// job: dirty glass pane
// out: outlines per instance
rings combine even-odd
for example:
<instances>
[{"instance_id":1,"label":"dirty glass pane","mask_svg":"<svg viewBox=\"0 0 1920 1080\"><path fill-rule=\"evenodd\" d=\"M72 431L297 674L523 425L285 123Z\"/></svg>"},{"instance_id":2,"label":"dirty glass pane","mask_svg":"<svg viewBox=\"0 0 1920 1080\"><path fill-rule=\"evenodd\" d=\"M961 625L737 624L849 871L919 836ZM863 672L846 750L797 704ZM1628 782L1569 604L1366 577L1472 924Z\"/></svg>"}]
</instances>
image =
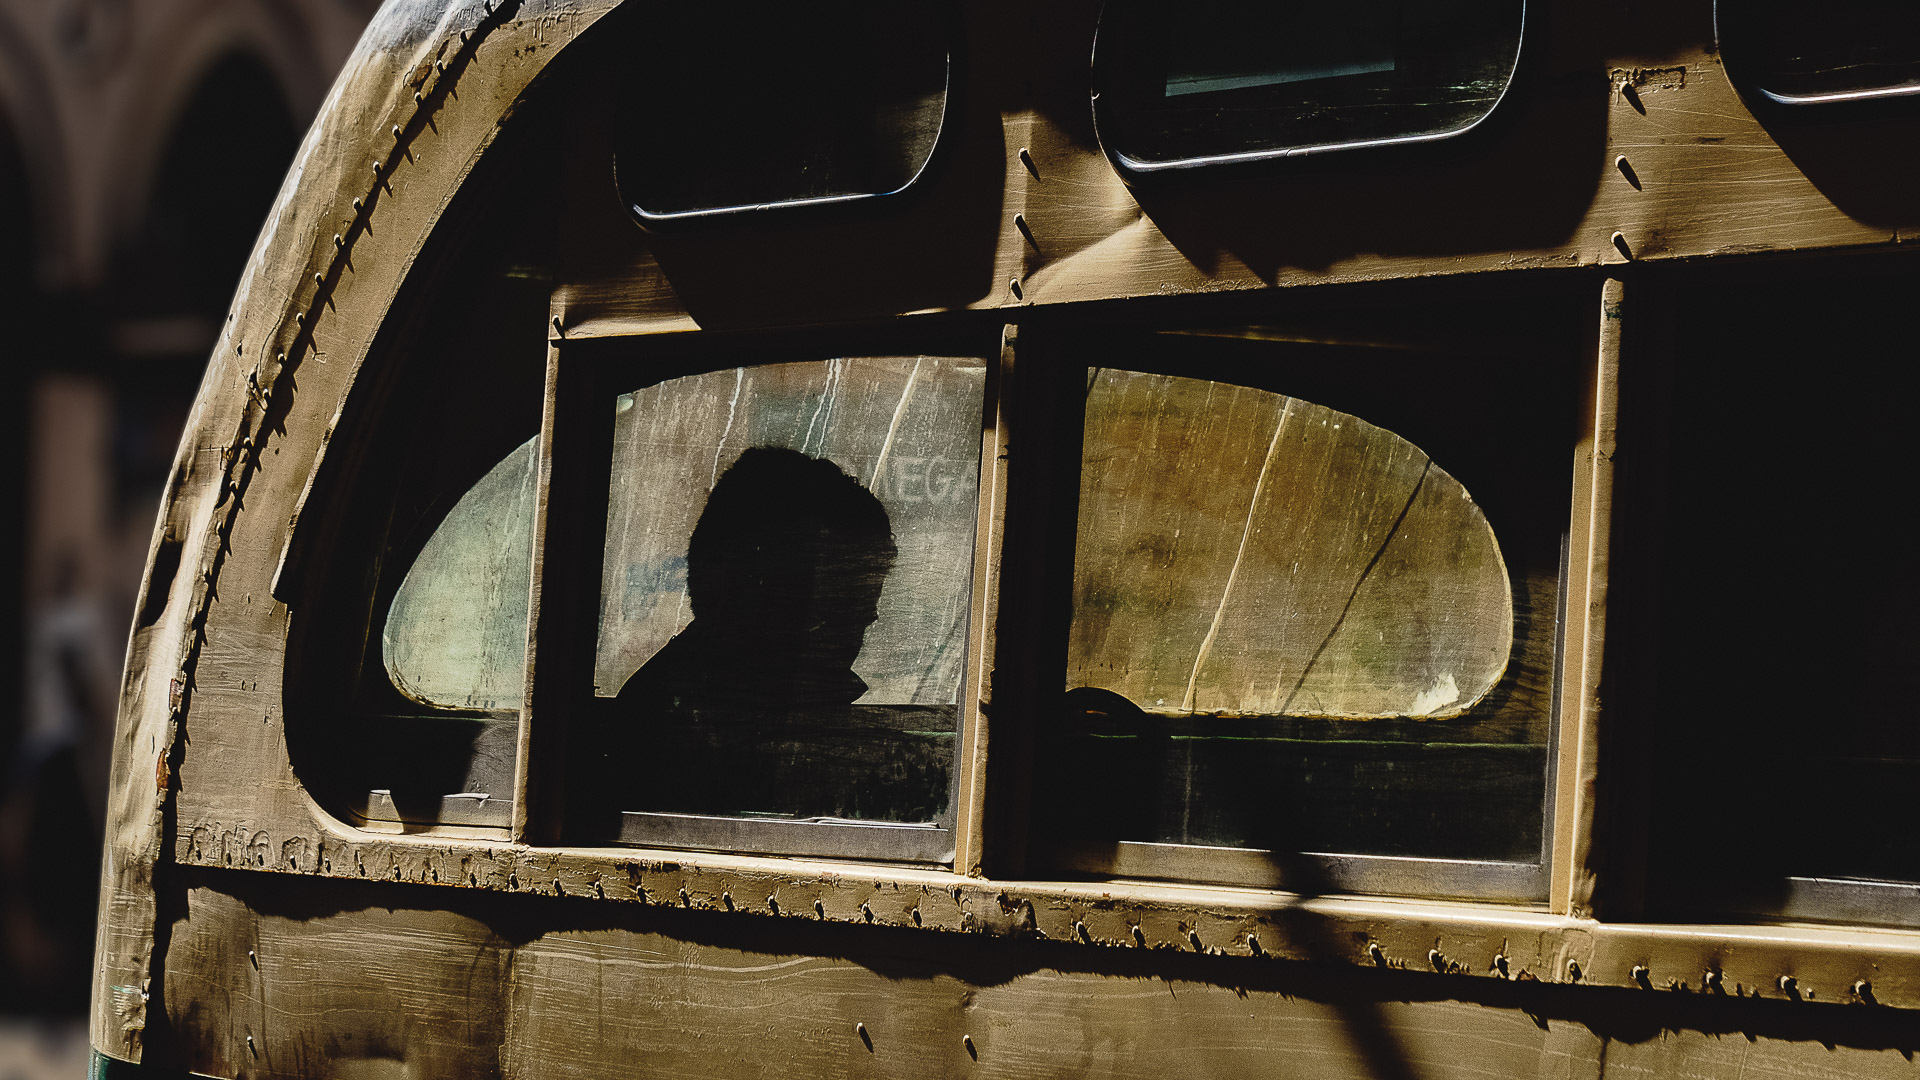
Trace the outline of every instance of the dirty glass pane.
<instances>
[{"instance_id":1,"label":"dirty glass pane","mask_svg":"<svg viewBox=\"0 0 1920 1080\"><path fill-rule=\"evenodd\" d=\"M1537 860L1540 839L1555 589L1551 555L1525 551L1526 569L1509 566L1490 521L1467 488L1421 447L1362 418L1273 390L1165 374L1094 368L1088 374L1064 714L1056 734L1067 816L1116 839L1248 848Z\"/></svg>"},{"instance_id":2,"label":"dirty glass pane","mask_svg":"<svg viewBox=\"0 0 1920 1080\"><path fill-rule=\"evenodd\" d=\"M639 388L618 397L595 686L605 705L605 788L618 809L928 822L945 812L966 635L985 369L980 359L910 356L777 364L715 371ZM627 762L659 762L639 782Z\"/></svg>"},{"instance_id":3,"label":"dirty glass pane","mask_svg":"<svg viewBox=\"0 0 1920 1080\"><path fill-rule=\"evenodd\" d=\"M394 688L410 701L430 707L517 710L522 702L536 488L535 441L530 439L501 461L458 500L418 554L395 595L382 633L384 663Z\"/></svg>"},{"instance_id":4,"label":"dirty glass pane","mask_svg":"<svg viewBox=\"0 0 1920 1080\"><path fill-rule=\"evenodd\" d=\"M1175 6L1115 0L1103 12L1096 47L1096 115L1106 148L1135 169L1269 155L1457 133L1485 118L1503 94L1518 61L1523 0L1441 0L1431 3L1361 0L1336 5L1251 3L1247 0L1207 0Z\"/></svg>"},{"instance_id":5,"label":"dirty glass pane","mask_svg":"<svg viewBox=\"0 0 1920 1080\"><path fill-rule=\"evenodd\" d=\"M877 3L872 0L826 0L820 3L756 6L749 12L723 5L659 6L648 13L650 40L672 42L672 48L652 49L626 69L616 171L623 196L642 217L656 218L891 193L906 187L928 161L941 128L948 86L948 13L932 2Z\"/></svg>"},{"instance_id":6,"label":"dirty glass pane","mask_svg":"<svg viewBox=\"0 0 1920 1080\"><path fill-rule=\"evenodd\" d=\"M1725 59L1741 80L1778 100L1795 103L1920 93L1920 7L1909 0L1837 0L1819 5L1723 0L1716 5L1717 26Z\"/></svg>"}]
</instances>

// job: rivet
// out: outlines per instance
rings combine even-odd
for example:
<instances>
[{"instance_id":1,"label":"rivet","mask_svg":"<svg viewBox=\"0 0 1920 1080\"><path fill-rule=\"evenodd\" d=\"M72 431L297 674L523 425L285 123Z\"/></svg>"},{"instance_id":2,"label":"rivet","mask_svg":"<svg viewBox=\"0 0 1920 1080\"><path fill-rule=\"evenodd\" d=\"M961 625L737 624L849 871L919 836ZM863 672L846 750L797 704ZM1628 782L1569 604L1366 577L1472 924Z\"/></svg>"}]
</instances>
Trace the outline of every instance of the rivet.
<instances>
[{"instance_id":1,"label":"rivet","mask_svg":"<svg viewBox=\"0 0 1920 1080\"><path fill-rule=\"evenodd\" d=\"M819 899L815 899L813 906L817 918L824 918L825 914L823 901Z\"/></svg>"},{"instance_id":2,"label":"rivet","mask_svg":"<svg viewBox=\"0 0 1920 1080\"><path fill-rule=\"evenodd\" d=\"M1503 953L1497 953L1492 959L1492 969L1497 972L1503 977L1509 975L1509 958Z\"/></svg>"},{"instance_id":3,"label":"rivet","mask_svg":"<svg viewBox=\"0 0 1920 1080\"><path fill-rule=\"evenodd\" d=\"M1144 932L1141 926L1137 923L1131 926L1131 934L1137 947L1144 947L1146 944Z\"/></svg>"},{"instance_id":4,"label":"rivet","mask_svg":"<svg viewBox=\"0 0 1920 1080\"><path fill-rule=\"evenodd\" d=\"M874 917L872 910L868 902L863 901L860 906L860 911L864 920L868 922L872 922Z\"/></svg>"},{"instance_id":5,"label":"rivet","mask_svg":"<svg viewBox=\"0 0 1920 1080\"><path fill-rule=\"evenodd\" d=\"M779 914L779 906L777 901L777 897L773 895L769 895L766 899L766 904L769 910L774 914Z\"/></svg>"},{"instance_id":6,"label":"rivet","mask_svg":"<svg viewBox=\"0 0 1920 1080\"><path fill-rule=\"evenodd\" d=\"M377 160L371 162L371 169L373 173L377 175L382 172L382 163Z\"/></svg>"},{"instance_id":7,"label":"rivet","mask_svg":"<svg viewBox=\"0 0 1920 1080\"><path fill-rule=\"evenodd\" d=\"M1616 231L1611 235L1611 242L1616 249L1621 253L1623 257L1631 259L1632 253L1627 241L1622 232Z\"/></svg>"},{"instance_id":8,"label":"rivet","mask_svg":"<svg viewBox=\"0 0 1920 1080\"><path fill-rule=\"evenodd\" d=\"M287 353L281 352L276 354L276 362L282 365L285 365L287 361Z\"/></svg>"},{"instance_id":9,"label":"rivet","mask_svg":"<svg viewBox=\"0 0 1920 1080\"><path fill-rule=\"evenodd\" d=\"M1367 953L1372 962L1378 966L1384 966L1386 962L1383 950L1378 942L1369 942L1367 949Z\"/></svg>"},{"instance_id":10,"label":"rivet","mask_svg":"<svg viewBox=\"0 0 1920 1080\"><path fill-rule=\"evenodd\" d=\"M257 1049L255 1045L254 1038L250 1035L246 1035L246 1044L251 1055L257 1056Z\"/></svg>"},{"instance_id":11,"label":"rivet","mask_svg":"<svg viewBox=\"0 0 1920 1080\"><path fill-rule=\"evenodd\" d=\"M351 201L352 210L358 211L362 210L364 206L364 200L359 197L354 197Z\"/></svg>"},{"instance_id":12,"label":"rivet","mask_svg":"<svg viewBox=\"0 0 1920 1080\"><path fill-rule=\"evenodd\" d=\"M1189 931L1188 938L1191 947L1196 951L1205 951L1196 928Z\"/></svg>"},{"instance_id":13,"label":"rivet","mask_svg":"<svg viewBox=\"0 0 1920 1080\"><path fill-rule=\"evenodd\" d=\"M1631 173L1631 167L1626 156L1623 154L1617 156L1614 163L1615 167L1620 171L1624 173Z\"/></svg>"},{"instance_id":14,"label":"rivet","mask_svg":"<svg viewBox=\"0 0 1920 1080\"><path fill-rule=\"evenodd\" d=\"M1851 991L1853 995L1863 1001L1871 1002L1873 998L1873 993L1870 981L1862 979L1852 984Z\"/></svg>"},{"instance_id":15,"label":"rivet","mask_svg":"<svg viewBox=\"0 0 1920 1080\"><path fill-rule=\"evenodd\" d=\"M552 881L552 884L555 895L564 895L564 892L561 880L557 878Z\"/></svg>"},{"instance_id":16,"label":"rivet","mask_svg":"<svg viewBox=\"0 0 1920 1080\"><path fill-rule=\"evenodd\" d=\"M1790 995L1796 993L1797 989L1797 980L1794 976L1782 974L1776 981L1776 985L1781 991Z\"/></svg>"},{"instance_id":17,"label":"rivet","mask_svg":"<svg viewBox=\"0 0 1920 1080\"><path fill-rule=\"evenodd\" d=\"M1713 969L1708 969L1703 974L1703 985L1710 990L1718 991L1722 985L1722 975L1720 971Z\"/></svg>"},{"instance_id":18,"label":"rivet","mask_svg":"<svg viewBox=\"0 0 1920 1080\"><path fill-rule=\"evenodd\" d=\"M733 900L729 891L723 891L721 898L723 906L728 910L732 911L734 907Z\"/></svg>"},{"instance_id":19,"label":"rivet","mask_svg":"<svg viewBox=\"0 0 1920 1080\"><path fill-rule=\"evenodd\" d=\"M863 1022L856 1022L855 1027L855 1033L871 1052L873 1048L873 1042Z\"/></svg>"},{"instance_id":20,"label":"rivet","mask_svg":"<svg viewBox=\"0 0 1920 1080\"><path fill-rule=\"evenodd\" d=\"M1575 959L1570 959L1567 963L1567 976L1570 981L1579 981L1582 977L1582 970L1579 962Z\"/></svg>"},{"instance_id":21,"label":"rivet","mask_svg":"<svg viewBox=\"0 0 1920 1080\"><path fill-rule=\"evenodd\" d=\"M446 65L444 61L436 61L435 66L436 70L442 73L444 73L446 69Z\"/></svg>"},{"instance_id":22,"label":"rivet","mask_svg":"<svg viewBox=\"0 0 1920 1080\"><path fill-rule=\"evenodd\" d=\"M1431 949L1428 954L1428 960L1431 966L1436 970L1444 970L1446 966L1446 960L1444 956L1437 948Z\"/></svg>"},{"instance_id":23,"label":"rivet","mask_svg":"<svg viewBox=\"0 0 1920 1080\"><path fill-rule=\"evenodd\" d=\"M1023 299L1024 295L1022 286L1018 278L1009 280L1009 288L1013 296L1017 299Z\"/></svg>"},{"instance_id":24,"label":"rivet","mask_svg":"<svg viewBox=\"0 0 1920 1080\"><path fill-rule=\"evenodd\" d=\"M978 1052L970 1035L963 1034L962 1041L963 1047L969 1056L977 1060L978 1056Z\"/></svg>"},{"instance_id":25,"label":"rivet","mask_svg":"<svg viewBox=\"0 0 1920 1080\"><path fill-rule=\"evenodd\" d=\"M1650 985L1650 972L1648 966L1636 964L1630 969L1630 977L1632 981L1644 987Z\"/></svg>"},{"instance_id":26,"label":"rivet","mask_svg":"<svg viewBox=\"0 0 1920 1080\"><path fill-rule=\"evenodd\" d=\"M305 317L304 313L300 312L295 312L293 315L294 322L298 325L304 325Z\"/></svg>"},{"instance_id":27,"label":"rivet","mask_svg":"<svg viewBox=\"0 0 1920 1080\"><path fill-rule=\"evenodd\" d=\"M255 951L250 949L247 954L250 962L254 968L258 969L259 965Z\"/></svg>"},{"instance_id":28,"label":"rivet","mask_svg":"<svg viewBox=\"0 0 1920 1080\"><path fill-rule=\"evenodd\" d=\"M1026 168L1037 178L1039 176L1036 164L1028 148L1023 147L1018 150L1018 158Z\"/></svg>"},{"instance_id":29,"label":"rivet","mask_svg":"<svg viewBox=\"0 0 1920 1080\"><path fill-rule=\"evenodd\" d=\"M398 125L393 125L391 129L391 134L397 141L403 134L402 128Z\"/></svg>"},{"instance_id":30,"label":"rivet","mask_svg":"<svg viewBox=\"0 0 1920 1080\"><path fill-rule=\"evenodd\" d=\"M922 915L919 908L916 906L910 910L910 918L914 925L918 926L922 925Z\"/></svg>"},{"instance_id":31,"label":"rivet","mask_svg":"<svg viewBox=\"0 0 1920 1080\"><path fill-rule=\"evenodd\" d=\"M678 890L678 898L683 906L690 906L690 896L688 891L684 886Z\"/></svg>"},{"instance_id":32,"label":"rivet","mask_svg":"<svg viewBox=\"0 0 1920 1080\"><path fill-rule=\"evenodd\" d=\"M1249 933L1246 937L1246 943L1250 953L1254 956L1263 956L1264 952L1263 948L1259 940L1255 934Z\"/></svg>"},{"instance_id":33,"label":"rivet","mask_svg":"<svg viewBox=\"0 0 1920 1080\"><path fill-rule=\"evenodd\" d=\"M1091 940L1089 931L1082 920L1075 920L1072 927L1073 932L1075 937L1081 941L1090 943Z\"/></svg>"},{"instance_id":34,"label":"rivet","mask_svg":"<svg viewBox=\"0 0 1920 1080\"><path fill-rule=\"evenodd\" d=\"M413 99L416 104L419 104L423 102L423 96L421 92L415 91L413 94Z\"/></svg>"},{"instance_id":35,"label":"rivet","mask_svg":"<svg viewBox=\"0 0 1920 1080\"><path fill-rule=\"evenodd\" d=\"M556 336L561 335L562 331L562 321L560 315L555 315L551 317L550 322Z\"/></svg>"},{"instance_id":36,"label":"rivet","mask_svg":"<svg viewBox=\"0 0 1920 1080\"><path fill-rule=\"evenodd\" d=\"M315 272L313 275L313 279L316 285L323 285L325 280L323 272Z\"/></svg>"},{"instance_id":37,"label":"rivet","mask_svg":"<svg viewBox=\"0 0 1920 1080\"><path fill-rule=\"evenodd\" d=\"M332 239L333 243L336 248L344 247L344 240L342 236L336 233Z\"/></svg>"},{"instance_id":38,"label":"rivet","mask_svg":"<svg viewBox=\"0 0 1920 1080\"><path fill-rule=\"evenodd\" d=\"M1015 214L1013 220L1014 225L1026 241L1038 249L1038 243L1031 228L1022 214Z\"/></svg>"}]
</instances>

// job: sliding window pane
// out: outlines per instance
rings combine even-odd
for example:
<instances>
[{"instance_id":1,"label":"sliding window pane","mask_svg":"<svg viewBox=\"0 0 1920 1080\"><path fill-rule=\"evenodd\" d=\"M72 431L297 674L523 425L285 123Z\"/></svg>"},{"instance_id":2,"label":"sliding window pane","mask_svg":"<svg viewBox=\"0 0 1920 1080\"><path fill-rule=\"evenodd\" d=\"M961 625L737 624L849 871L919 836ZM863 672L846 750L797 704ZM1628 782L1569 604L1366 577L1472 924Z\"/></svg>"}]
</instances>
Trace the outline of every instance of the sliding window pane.
<instances>
[{"instance_id":1,"label":"sliding window pane","mask_svg":"<svg viewBox=\"0 0 1920 1080\"><path fill-rule=\"evenodd\" d=\"M598 785L610 810L791 820L852 820L931 824L947 818L968 615L985 367L978 359L907 355L729 368L641 387L618 397L595 686L604 714Z\"/></svg>"}]
</instances>

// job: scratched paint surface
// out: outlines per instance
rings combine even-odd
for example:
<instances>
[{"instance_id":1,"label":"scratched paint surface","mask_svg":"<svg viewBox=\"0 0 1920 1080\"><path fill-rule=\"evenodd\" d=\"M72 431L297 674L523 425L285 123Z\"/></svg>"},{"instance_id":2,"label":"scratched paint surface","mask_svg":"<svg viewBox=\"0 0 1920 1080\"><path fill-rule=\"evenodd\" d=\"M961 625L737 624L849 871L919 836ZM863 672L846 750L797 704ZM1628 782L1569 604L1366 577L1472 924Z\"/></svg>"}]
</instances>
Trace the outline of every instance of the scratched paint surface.
<instances>
[{"instance_id":1,"label":"scratched paint surface","mask_svg":"<svg viewBox=\"0 0 1920 1080\"><path fill-rule=\"evenodd\" d=\"M1068 685L1112 689L1150 712L1339 717L1444 717L1460 715L1500 682L1513 646L1514 604L1504 560L1490 526L1464 487L1407 440L1356 417L1273 392L1188 378L1101 369L1090 374Z\"/></svg>"},{"instance_id":2,"label":"scratched paint surface","mask_svg":"<svg viewBox=\"0 0 1920 1080\"><path fill-rule=\"evenodd\" d=\"M939 357L849 358L725 369L651 385L618 398L595 690L608 697L692 619L685 574L688 539L714 485L745 449L775 446L831 461L877 496L887 513L899 552L853 669L870 687L860 701L869 704L951 704L956 701L962 665L979 467L980 417L986 367L980 360Z\"/></svg>"}]
</instances>

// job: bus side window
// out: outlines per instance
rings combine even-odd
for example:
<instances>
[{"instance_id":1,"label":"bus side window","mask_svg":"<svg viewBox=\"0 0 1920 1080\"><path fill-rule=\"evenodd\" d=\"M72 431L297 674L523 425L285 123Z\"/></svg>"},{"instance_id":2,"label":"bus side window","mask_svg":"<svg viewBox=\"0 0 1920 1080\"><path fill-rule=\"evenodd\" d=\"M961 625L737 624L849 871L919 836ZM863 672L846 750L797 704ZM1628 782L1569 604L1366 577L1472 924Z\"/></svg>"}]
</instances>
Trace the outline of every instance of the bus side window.
<instances>
[{"instance_id":1,"label":"bus side window","mask_svg":"<svg viewBox=\"0 0 1920 1080\"><path fill-rule=\"evenodd\" d=\"M851 819L925 825L947 821L968 613L985 367L978 359L904 355L783 363L718 370L636 388L617 397L594 692L600 703L599 754L592 759L590 826L634 842L695 843L686 820L695 814L783 822Z\"/></svg>"},{"instance_id":2,"label":"bus side window","mask_svg":"<svg viewBox=\"0 0 1920 1080\"><path fill-rule=\"evenodd\" d=\"M1302 852L1509 864L1505 884L1429 876L1421 882L1352 875L1317 886L1521 898L1539 879L1567 457L1494 471L1458 437L1442 442L1499 495L1501 515L1542 518L1500 530L1469 488L1423 447L1365 418L1258 385L1146 371L1088 369L1064 703L1048 733L1045 789L1068 864L1093 872L1314 886L1256 857L1220 858L1221 848L1286 857ZM1275 379L1246 366L1231 378ZM1531 484L1545 506L1515 497Z\"/></svg>"},{"instance_id":3,"label":"bus side window","mask_svg":"<svg viewBox=\"0 0 1920 1080\"><path fill-rule=\"evenodd\" d=\"M1263 5L1211 0L1175 6L1116 0L1104 8L1096 42L1094 112L1103 146L1125 172L1136 173L1444 137L1467 131L1489 115L1503 97L1518 63L1524 5L1522 0L1449 0L1439 3L1357 0L1348 3Z\"/></svg>"},{"instance_id":4,"label":"bus side window","mask_svg":"<svg viewBox=\"0 0 1920 1080\"><path fill-rule=\"evenodd\" d=\"M535 440L530 439L512 451L460 498L428 539L394 595L381 636L383 666L395 691L425 708L517 711L522 704L537 468Z\"/></svg>"},{"instance_id":5,"label":"bus side window","mask_svg":"<svg viewBox=\"0 0 1920 1080\"><path fill-rule=\"evenodd\" d=\"M915 180L931 158L948 110L950 15L928 0L881 4L868 0L829 0L823 3L754 6L750 11L719 5L656 6L648 15L652 40L674 43L625 65L626 96L617 114L616 181L630 211L645 225L771 207L835 202L900 192Z\"/></svg>"},{"instance_id":6,"label":"bus side window","mask_svg":"<svg viewBox=\"0 0 1920 1080\"><path fill-rule=\"evenodd\" d=\"M1733 914L1920 927L1920 834L1909 828L1920 770L1920 726L1913 723L1920 676L1920 563L1903 506L1907 500L1913 404L1920 389L1912 364L1888 361L1911 348L1910 303L1920 276L1870 268L1831 276L1788 274L1675 290L1676 327L1665 430L1645 456L1661 468L1634 522L1659 564L1636 640L1658 647L1645 701L1652 763L1649 900L1659 916L1694 920Z\"/></svg>"}]
</instances>

